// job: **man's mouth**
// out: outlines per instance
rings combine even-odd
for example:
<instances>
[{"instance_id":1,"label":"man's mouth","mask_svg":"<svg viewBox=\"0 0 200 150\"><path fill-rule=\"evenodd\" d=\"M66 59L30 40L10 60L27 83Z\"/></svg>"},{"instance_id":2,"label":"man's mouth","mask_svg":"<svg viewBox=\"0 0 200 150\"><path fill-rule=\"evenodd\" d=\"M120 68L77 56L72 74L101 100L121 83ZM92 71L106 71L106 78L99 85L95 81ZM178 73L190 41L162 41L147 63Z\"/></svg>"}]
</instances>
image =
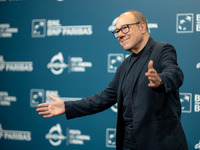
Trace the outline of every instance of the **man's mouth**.
<instances>
[{"instance_id":1,"label":"man's mouth","mask_svg":"<svg viewBox=\"0 0 200 150\"><path fill-rule=\"evenodd\" d=\"M125 38L121 40L122 45L123 44L126 43L127 40L128 42L129 38Z\"/></svg>"}]
</instances>

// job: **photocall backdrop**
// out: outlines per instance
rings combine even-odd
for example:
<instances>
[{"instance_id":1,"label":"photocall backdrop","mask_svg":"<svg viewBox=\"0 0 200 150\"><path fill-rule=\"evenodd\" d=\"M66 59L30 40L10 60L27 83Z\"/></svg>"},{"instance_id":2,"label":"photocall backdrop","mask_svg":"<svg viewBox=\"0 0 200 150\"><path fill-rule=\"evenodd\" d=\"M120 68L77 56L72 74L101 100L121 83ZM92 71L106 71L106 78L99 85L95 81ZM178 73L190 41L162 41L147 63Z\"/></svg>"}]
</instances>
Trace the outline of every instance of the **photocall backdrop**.
<instances>
[{"instance_id":1,"label":"photocall backdrop","mask_svg":"<svg viewBox=\"0 0 200 150\"><path fill-rule=\"evenodd\" d=\"M45 1L33 0L0 0L0 150L22 149L37 150L47 149L92 150L114 150L116 146L115 140L116 138L115 128L116 130L117 104L106 111L97 114L70 120L66 120L65 114L60 116L47 119L42 118L36 111L37 105L43 102L50 102L49 94L59 97L64 101L75 100L92 95L104 89L113 77L117 67L130 53L126 52L119 44L117 40L110 32L114 29L117 17L124 12L133 9L140 11L147 17L150 34L155 40L169 42L177 49L178 63L184 74L184 83L180 89L180 99L182 106L182 122L188 142L189 149L192 150L200 149L200 51L200 0L171 0L165 1L153 0L147 1L143 0L139 1L131 0L103 0L99 1L85 0L51 0Z\"/></svg>"}]
</instances>

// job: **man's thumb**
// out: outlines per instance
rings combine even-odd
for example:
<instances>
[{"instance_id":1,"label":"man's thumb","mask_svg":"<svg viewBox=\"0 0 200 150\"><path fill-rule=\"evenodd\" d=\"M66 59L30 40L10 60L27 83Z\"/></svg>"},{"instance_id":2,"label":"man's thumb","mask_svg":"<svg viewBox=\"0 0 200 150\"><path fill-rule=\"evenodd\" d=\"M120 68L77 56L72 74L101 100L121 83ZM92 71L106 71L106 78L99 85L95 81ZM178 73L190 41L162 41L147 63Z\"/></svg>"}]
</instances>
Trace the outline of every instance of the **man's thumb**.
<instances>
[{"instance_id":1,"label":"man's thumb","mask_svg":"<svg viewBox=\"0 0 200 150\"><path fill-rule=\"evenodd\" d=\"M49 97L54 101L58 100L57 99L57 97L54 97L54 96L50 94Z\"/></svg>"},{"instance_id":2,"label":"man's thumb","mask_svg":"<svg viewBox=\"0 0 200 150\"><path fill-rule=\"evenodd\" d=\"M151 59L148 64L148 69L152 69L153 67L153 61Z\"/></svg>"}]
</instances>

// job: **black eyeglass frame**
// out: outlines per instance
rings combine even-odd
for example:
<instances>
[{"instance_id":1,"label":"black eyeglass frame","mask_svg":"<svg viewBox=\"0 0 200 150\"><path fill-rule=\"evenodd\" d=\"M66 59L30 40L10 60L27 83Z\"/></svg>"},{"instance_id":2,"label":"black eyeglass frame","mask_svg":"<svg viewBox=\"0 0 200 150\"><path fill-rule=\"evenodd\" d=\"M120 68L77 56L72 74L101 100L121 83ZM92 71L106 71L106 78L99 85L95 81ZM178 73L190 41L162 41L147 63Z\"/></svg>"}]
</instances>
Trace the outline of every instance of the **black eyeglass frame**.
<instances>
[{"instance_id":1,"label":"black eyeglass frame","mask_svg":"<svg viewBox=\"0 0 200 150\"><path fill-rule=\"evenodd\" d=\"M114 29L116 30L112 31L112 33L114 37L118 37L118 34L120 31L124 33L125 34L129 32L130 31L130 27L128 26L132 25L136 25L141 23L139 22L135 22L137 23L125 24L119 29ZM123 27L124 27L127 26L128 30L129 31L125 32L123 31ZM116 31L117 31L117 32L116 33Z\"/></svg>"}]
</instances>

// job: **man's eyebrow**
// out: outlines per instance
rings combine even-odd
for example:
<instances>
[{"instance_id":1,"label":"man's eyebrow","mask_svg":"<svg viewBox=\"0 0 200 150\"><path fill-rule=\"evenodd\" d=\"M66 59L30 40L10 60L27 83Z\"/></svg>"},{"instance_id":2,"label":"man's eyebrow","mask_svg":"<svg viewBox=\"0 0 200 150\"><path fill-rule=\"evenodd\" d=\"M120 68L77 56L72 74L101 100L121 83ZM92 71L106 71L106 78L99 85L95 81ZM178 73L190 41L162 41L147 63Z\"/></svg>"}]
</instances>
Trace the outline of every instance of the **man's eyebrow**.
<instances>
[{"instance_id":1,"label":"man's eyebrow","mask_svg":"<svg viewBox=\"0 0 200 150\"><path fill-rule=\"evenodd\" d=\"M122 26L124 26L123 24L121 27L117 28L115 28L115 30L119 30Z\"/></svg>"}]
</instances>

